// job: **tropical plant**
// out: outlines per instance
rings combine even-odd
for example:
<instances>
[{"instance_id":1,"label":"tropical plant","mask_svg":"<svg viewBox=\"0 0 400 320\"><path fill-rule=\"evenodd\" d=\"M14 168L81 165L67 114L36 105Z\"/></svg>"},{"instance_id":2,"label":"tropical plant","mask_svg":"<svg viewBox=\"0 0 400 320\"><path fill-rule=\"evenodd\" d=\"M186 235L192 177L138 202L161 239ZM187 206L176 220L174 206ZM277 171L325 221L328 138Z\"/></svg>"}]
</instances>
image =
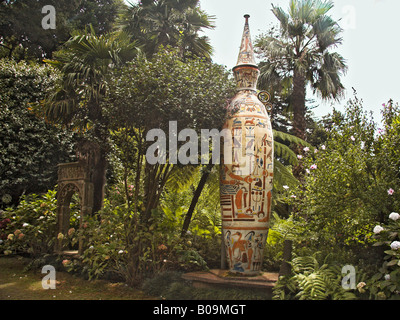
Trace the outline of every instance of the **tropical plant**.
<instances>
[{"instance_id":1,"label":"tropical plant","mask_svg":"<svg viewBox=\"0 0 400 320\"><path fill-rule=\"evenodd\" d=\"M272 12L279 21L280 29L277 34L273 31L258 38L256 45L258 52L263 60L260 66L261 68L260 87L271 86L279 88L278 93L290 90L290 101L293 112L293 134L305 140L306 126L305 116L306 112L306 88L308 83L323 99L335 99L340 97L344 88L340 80L341 75L346 72L347 68L344 58L336 52L330 52L341 43L340 34L342 30L339 26L327 13L333 8L333 1L309 0L290 0L288 13L281 8L273 5Z\"/></svg>"},{"instance_id":2,"label":"tropical plant","mask_svg":"<svg viewBox=\"0 0 400 320\"><path fill-rule=\"evenodd\" d=\"M192 54L210 59L212 49L208 37L199 35L204 28L209 29L214 27L212 22L213 18L200 9L199 0L144 0L137 4L131 4L124 12L119 22L119 27L128 32L144 46L144 50L149 57L159 50L160 46L166 47L167 46L178 48L181 56L182 57Z\"/></svg>"},{"instance_id":3,"label":"tropical plant","mask_svg":"<svg viewBox=\"0 0 400 320\"><path fill-rule=\"evenodd\" d=\"M123 32L104 34L96 37L95 30L91 27L83 32L76 32L72 38L64 44L63 49L55 53L56 61L46 61L60 70L61 76L57 89L48 96L44 104L44 114L47 119L76 128L85 135L85 139L93 141L101 148L95 161L93 178L94 186L94 201L93 212L100 210L104 196L105 176L107 165L107 155L110 149L108 141L109 137L108 125L109 119L104 116L101 103L107 96L107 80L113 69L122 67L125 63L131 60L137 55L138 51L135 43L130 41L130 36Z\"/></svg>"},{"instance_id":4,"label":"tropical plant","mask_svg":"<svg viewBox=\"0 0 400 320\"><path fill-rule=\"evenodd\" d=\"M117 16L119 9L125 5L121 0L15 0L13 1L1 1L0 6L0 57L6 57L13 58L17 60L28 59L37 59L40 61L44 58L52 58L52 54L57 50L60 45L69 39L70 35L73 30L84 30L87 25L92 23L97 33L102 34L111 31L114 22ZM56 23L56 29L44 29L42 26L42 20L46 18L46 14L42 14L42 9L49 5L53 6L55 10L55 14L54 18Z\"/></svg>"}]
</instances>

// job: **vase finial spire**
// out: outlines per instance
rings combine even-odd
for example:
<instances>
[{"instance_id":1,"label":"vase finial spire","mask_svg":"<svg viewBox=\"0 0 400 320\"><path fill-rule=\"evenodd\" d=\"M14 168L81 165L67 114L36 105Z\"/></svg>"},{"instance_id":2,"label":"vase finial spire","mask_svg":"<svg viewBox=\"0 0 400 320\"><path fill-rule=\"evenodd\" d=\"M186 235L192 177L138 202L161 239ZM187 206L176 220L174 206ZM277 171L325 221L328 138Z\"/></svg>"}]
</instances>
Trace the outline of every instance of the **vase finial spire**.
<instances>
[{"instance_id":1,"label":"vase finial spire","mask_svg":"<svg viewBox=\"0 0 400 320\"><path fill-rule=\"evenodd\" d=\"M234 74L237 84L237 90L251 90L256 91L256 88L259 75L259 70L256 61L250 33L249 22L250 15L247 14L243 16L246 20L239 53L237 64L233 69Z\"/></svg>"},{"instance_id":2,"label":"vase finial spire","mask_svg":"<svg viewBox=\"0 0 400 320\"><path fill-rule=\"evenodd\" d=\"M244 30L242 38L240 50L236 67L247 65L257 67L253 46L250 33L249 22L250 15L248 14L247 14L243 16L246 19L245 24Z\"/></svg>"}]
</instances>

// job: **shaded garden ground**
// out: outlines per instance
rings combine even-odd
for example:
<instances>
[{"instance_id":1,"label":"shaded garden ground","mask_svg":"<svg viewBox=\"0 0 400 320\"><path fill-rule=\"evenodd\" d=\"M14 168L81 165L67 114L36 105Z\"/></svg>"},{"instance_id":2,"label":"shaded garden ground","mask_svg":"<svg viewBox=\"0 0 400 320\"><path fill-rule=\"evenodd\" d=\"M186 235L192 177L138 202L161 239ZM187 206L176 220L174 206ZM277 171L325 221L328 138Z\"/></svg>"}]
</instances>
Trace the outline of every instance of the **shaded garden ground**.
<instances>
[{"instance_id":1,"label":"shaded garden ground","mask_svg":"<svg viewBox=\"0 0 400 320\"><path fill-rule=\"evenodd\" d=\"M157 298L147 296L143 292L120 283L111 283L103 280L87 281L83 279L64 272L57 272L56 276L57 284L55 290L44 290L42 287L42 279L46 274L41 274L41 270L25 270L31 260L21 257L16 256L14 257L0 257L0 300L153 300Z\"/></svg>"}]
</instances>

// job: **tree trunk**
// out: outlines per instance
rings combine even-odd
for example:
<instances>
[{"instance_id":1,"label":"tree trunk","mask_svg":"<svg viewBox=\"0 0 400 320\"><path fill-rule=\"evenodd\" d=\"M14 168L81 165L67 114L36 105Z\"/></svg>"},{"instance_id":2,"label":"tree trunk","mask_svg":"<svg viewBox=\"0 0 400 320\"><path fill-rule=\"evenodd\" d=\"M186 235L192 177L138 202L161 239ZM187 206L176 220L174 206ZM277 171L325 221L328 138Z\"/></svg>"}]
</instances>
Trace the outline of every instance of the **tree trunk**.
<instances>
[{"instance_id":1,"label":"tree trunk","mask_svg":"<svg viewBox=\"0 0 400 320\"><path fill-rule=\"evenodd\" d=\"M291 271L291 267L290 263L292 259L293 243L293 241L289 240L285 240L284 242L283 259L281 267L279 273L280 276L286 276L290 275Z\"/></svg>"},{"instance_id":2,"label":"tree trunk","mask_svg":"<svg viewBox=\"0 0 400 320\"><path fill-rule=\"evenodd\" d=\"M93 209L93 214L95 214L102 209L105 191L106 178L107 162L105 155L102 151L97 162L93 168L93 174L92 179L94 188Z\"/></svg>"},{"instance_id":3,"label":"tree trunk","mask_svg":"<svg viewBox=\"0 0 400 320\"><path fill-rule=\"evenodd\" d=\"M187 213L186 214L181 233L181 237L185 236L189 228L190 223L193 215L193 213L198 202L202 192L205 186L212 169L214 165L210 162L206 168L196 189L193 196L192 201Z\"/></svg>"},{"instance_id":4,"label":"tree trunk","mask_svg":"<svg viewBox=\"0 0 400 320\"><path fill-rule=\"evenodd\" d=\"M306 122L305 118L306 110L305 104L306 94L306 79L304 74L299 70L295 68L293 79L293 91L292 95L293 113L294 118L293 121L293 134L299 138L305 140L306 126Z\"/></svg>"}]
</instances>

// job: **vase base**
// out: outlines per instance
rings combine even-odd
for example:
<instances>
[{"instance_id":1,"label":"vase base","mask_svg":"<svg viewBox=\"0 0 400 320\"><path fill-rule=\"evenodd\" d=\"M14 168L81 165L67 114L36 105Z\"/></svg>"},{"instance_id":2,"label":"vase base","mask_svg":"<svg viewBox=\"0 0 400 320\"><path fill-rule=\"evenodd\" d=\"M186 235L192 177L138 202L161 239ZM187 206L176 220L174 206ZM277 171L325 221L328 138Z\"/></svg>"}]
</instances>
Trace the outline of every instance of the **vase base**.
<instances>
[{"instance_id":1,"label":"vase base","mask_svg":"<svg viewBox=\"0 0 400 320\"><path fill-rule=\"evenodd\" d=\"M195 272L187 273L182 276L184 279L192 282L194 287L199 288L227 288L259 290L272 296L272 290L279 278L279 274L275 273L261 272L257 275L248 276L244 275L239 275L235 273L232 273L228 270L214 269L207 272Z\"/></svg>"}]
</instances>

